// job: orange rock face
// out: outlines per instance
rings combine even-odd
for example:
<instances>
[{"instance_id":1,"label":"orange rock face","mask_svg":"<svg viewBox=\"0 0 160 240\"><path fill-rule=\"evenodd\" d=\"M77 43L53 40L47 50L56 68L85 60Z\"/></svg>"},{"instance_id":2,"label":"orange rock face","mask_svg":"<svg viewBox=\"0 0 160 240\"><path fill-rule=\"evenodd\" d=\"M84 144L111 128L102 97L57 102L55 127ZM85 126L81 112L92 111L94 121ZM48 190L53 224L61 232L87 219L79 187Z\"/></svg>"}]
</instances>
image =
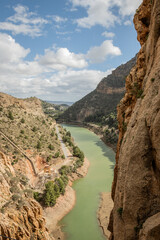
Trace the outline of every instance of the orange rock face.
<instances>
[{"instance_id":1,"label":"orange rock face","mask_svg":"<svg viewBox=\"0 0 160 240\"><path fill-rule=\"evenodd\" d=\"M126 93L124 97L121 101L118 107L119 135L119 139L117 147L116 162L114 173L114 179L112 189L112 197L114 201L114 206L110 220L109 229L111 233L110 239L119 240L156 240L160 239L160 227L159 222L160 202L160 146L159 148L160 140L160 78L160 0L144 0L142 4L137 11L134 18L135 27L138 35L137 37L141 44L141 49L138 55L136 65L131 71L126 80Z\"/></svg>"},{"instance_id":2,"label":"orange rock face","mask_svg":"<svg viewBox=\"0 0 160 240\"><path fill-rule=\"evenodd\" d=\"M47 240L54 240L54 238L49 236L49 233L46 227L46 223L42 213L42 208L39 203L32 198L28 197L25 192L25 188L17 179L16 172L11 163L10 159L4 153L0 152L0 193L0 235L12 238L18 240L27 240L31 239L36 240L40 239Z\"/></svg>"}]
</instances>

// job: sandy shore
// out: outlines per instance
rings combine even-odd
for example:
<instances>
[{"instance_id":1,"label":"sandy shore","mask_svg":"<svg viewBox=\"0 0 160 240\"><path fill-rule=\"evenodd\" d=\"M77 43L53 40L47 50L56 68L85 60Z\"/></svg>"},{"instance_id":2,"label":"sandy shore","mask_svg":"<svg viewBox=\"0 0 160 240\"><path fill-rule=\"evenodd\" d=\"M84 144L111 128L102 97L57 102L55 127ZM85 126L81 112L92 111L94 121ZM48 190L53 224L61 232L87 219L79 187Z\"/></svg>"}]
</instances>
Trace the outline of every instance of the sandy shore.
<instances>
[{"instance_id":1,"label":"sandy shore","mask_svg":"<svg viewBox=\"0 0 160 240\"><path fill-rule=\"evenodd\" d=\"M71 211L74 206L76 201L76 197L75 192L71 186L73 181L81 177L83 177L87 174L89 166L89 162L87 158L86 159L85 157L83 166L77 170L77 174L73 174L73 175L66 188L66 190L64 196L61 195L58 199L56 205L53 207L49 207L44 209L44 216L46 220L46 225L48 229L51 234L55 239L56 240L62 240L64 239L64 235L62 231L61 232L61 228L58 224L59 221L70 211Z\"/></svg>"},{"instance_id":2,"label":"sandy shore","mask_svg":"<svg viewBox=\"0 0 160 240\"><path fill-rule=\"evenodd\" d=\"M113 202L111 198L111 193L101 193L101 199L99 209L97 215L100 225L101 229L102 227L103 232L106 237L106 239L108 239L110 235L110 232L107 230L109 222L110 213L113 207Z\"/></svg>"}]
</instances>

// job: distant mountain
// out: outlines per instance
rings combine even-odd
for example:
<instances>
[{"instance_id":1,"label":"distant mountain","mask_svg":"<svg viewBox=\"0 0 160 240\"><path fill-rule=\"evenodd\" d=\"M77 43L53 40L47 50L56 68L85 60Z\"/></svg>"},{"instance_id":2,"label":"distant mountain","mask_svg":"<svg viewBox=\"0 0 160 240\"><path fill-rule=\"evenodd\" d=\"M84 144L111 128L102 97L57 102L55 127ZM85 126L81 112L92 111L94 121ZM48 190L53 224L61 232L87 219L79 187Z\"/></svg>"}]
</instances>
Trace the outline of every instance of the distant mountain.
<instances>
[{"instance_id":1,"label":"distant mountain","mask_svg":"<svg viewBox=\"0 0 160 240\"><path fill-rule=\"evenodd\" d=\"M99 116L104 116L109 114L115 110L117 105L120 101L124 94L125 90L125 80L131 69L135 64L136 62L136 56L133 58L125 64L123 64L117 68L109 75L101 80L96 89L75 103L70 107L60 116L59 120L69 122L85 122L83 121L89 122L91 121L96 123Z\"/></svg>"},{"instance_id":2,"label":"distant mountain","mask_svg":"<svg viewBox=\"0 0 160 240\"><path fill-rule=\"evenodd\" d=\"M74 102L58 101L50 101L46 100L44 101L52 104L65 106L66 105L70 106L73 105Z\"/></svg>"}]
</instances>

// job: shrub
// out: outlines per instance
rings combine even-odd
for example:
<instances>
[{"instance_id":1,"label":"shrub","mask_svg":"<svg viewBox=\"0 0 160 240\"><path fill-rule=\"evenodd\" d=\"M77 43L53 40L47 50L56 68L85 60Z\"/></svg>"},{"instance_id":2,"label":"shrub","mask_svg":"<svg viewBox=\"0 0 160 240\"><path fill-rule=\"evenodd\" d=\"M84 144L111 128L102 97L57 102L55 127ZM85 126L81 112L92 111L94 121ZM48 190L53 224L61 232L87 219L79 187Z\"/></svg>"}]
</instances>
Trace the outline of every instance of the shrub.
<instances>
[{"instance_id":1,"label":"shrub","mask_svg":"<svg viewBox=\"0 0 160 240\"><path fill-rule=\"evenodd\" d=\"M53 181L48 181L50 182L46 183L45 187L44 200L44 204L47 206L54 206L56 202L56 195L54 189L54 185Z\"/></svg>"},{"instance_id":2,"label":"shrub","mask_svg":"<svg viewBox=\"0 0 160 240\"><path fill-rule=\"evenodd\" d=\"M55 180L55 184L57 184L59 188L60 193L64 195L65 191L65 185L62 179L63 178L56 178Z\"/></svg>"},{"instance_id":3,"label":"shrub","mask_svg":"<svg viewBox=\"0 0 160 240\"><path fill-rule=\"evenodd\" d=\"M70 131L67 131L66 136L72 137L71 136L71 135Z\"/></svg>"},{"instance_id":4,"label":"shrub","mask_svg":"<svg viewBox=\"0 0 160 240\"><path fill-rule=\"evenodd\" d=\"M143 92L143 90L142 89L138 89L137 92L137 93L136 97L139 98L142 96Z\"/></svg>"},{"instance_id":5,"label":"shrub","mask_svg":"<svg viewBox=\"0 0 160 240\"><path fill-rule=\"evenodd\" d=\"M63 166L59 169L59 173L62 175L68 175L70 172L70 167L65 165Z\"/></svg>"},{"instance_id":6,"label":"shrub","mask_svg":"<svg viewBox=\"0 0 160 240\"><path fill-rule=\"evenodd\" d=\"M33 132L36 132L37 130L38 129L34 126L32 129Z\"/></svg>"},{"instance_id":7,"label":"shrub","mask_svg":"<svg viewBox=\"0 0 160 240\"><path fill-rule=\"evenodd\" d=\"M23 134L24 134L24 130L21 130L20 133Z\"/></svg>"},{"instance_id":8,"label":"shrub","mask_svg":"<svg viewBox=\"0 0 160 240\"><path fill-rule=\"evenodd\" d=\"M8 112L8 117L10 120L14 120L14 119L13 115L11 111Z\"/></svg>"},{"instance_id":9,"label":"shrub","mask_svg":"<svg viewBox=\"0 0 160 240\"><path fill-rule=\"evenodd\" d=\"M42 142L38 141L36 147L37 149L41 149L41 143Z\"/></svg>"},{"instance_id":10,"label":"shrub","mask_svg":"<svg viewBox=\"0 0 160 240\"><path fill-rule=\"evenodd\" d=\"M39 202L40 200L40 193L38 192L34 192L33 195L34 199Z\"/></svg>"},{"instance_id":11,"label":"shrub","mask_svg":"<svg viewBox=\"0 0 160 240\"><path fill-rule=\"evenodd\" d=\"M51 144L50 143L48 147L50 150L54 150L54 146Z\"/></svg>"},{"instance_id":12,"label":"shrub","mask_svg":"<svg viewBox=\"0 0 160 240\"><path fill-rule=\"evenodd\" d=\"M73 149L73 156L75 156L81 159L84 159L84 155L83 152L78 148L80 147L74 146Z\"/></svg>"},{"instance_id":13,"label":"shrub","mask_svg":"<svg viewBox=\"0 0 160 240\"><path fill-rule=\"evenodd\" d=\"M51 159L52 157L53 156L49 155L46 160L48 163Z\"/></svg>"},{"instance_id":14,"label":"shrub","mask_svg":"<svg viewBox=\"0 0 160 240\"><path fill-rule=\"evenodd\" d=\"M60 154L61 153L57 152L55 154L55 158L58 158Z\"/></svg>"},{"instance_id":15,"label":"shrub","mask_svg":"<svg viewBox=\"0 0 160 240\"><path fill-rule=\"evenodd\" d=\"M23 117L21 120L21 123L25 123L25 121Z\"/></svg>"},{"instance_id":16,"label":"shrub","mask_svg":"<svg viewBox=\"0 0 160 240\"><path fill-rule=\"evenodd\" d=\"M54 131L52 131L50 135L53 136L54 136Z\"/></svg>"}]
</instances>

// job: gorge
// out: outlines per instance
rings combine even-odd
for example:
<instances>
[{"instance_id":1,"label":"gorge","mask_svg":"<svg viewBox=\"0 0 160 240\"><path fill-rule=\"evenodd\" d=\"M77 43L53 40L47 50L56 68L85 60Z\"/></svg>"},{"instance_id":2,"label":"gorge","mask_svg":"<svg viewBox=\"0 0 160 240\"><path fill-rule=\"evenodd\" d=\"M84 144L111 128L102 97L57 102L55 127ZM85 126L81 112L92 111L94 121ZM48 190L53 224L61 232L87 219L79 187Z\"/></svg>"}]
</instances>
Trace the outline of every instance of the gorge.
<instances>
[{"instance_id":1,"label":"gorge","mask_svg":"<svg viewBox=\"0 0 160 240\"><path fill-rule=\"evenodd\" d=\"M71 189L72 182L77 196L75 208L60 222L68 240L103 240L104 236L99 226L96 213L100 200L100 192L110 192L112 184L112 191L111 195L114 203L110 218L104 207L103 213L108 222L108 228L103 226L103 232L109 231L109 240L160 240L160 146L160 44L160 0L144 0L134 15L134 22L141 48L135 58L122 65L101 81L95 90L66 110L62 115L58 117L57 109L61 112L61 108L56 109L43 101L34 97L26 99L15 98L0 92L0 162L0 235L9 238L13 238L17 240L55 240L62 239L59 233L59 225L52 229L52 211L57 205L61 207L60 203L64 203L65 212L61 216L65 215L73 206L67 209L65 199L70 203L71 199L66 189L70 189L74 193ZM66 130L62 129L55 121L53 112L57 115L59 121L82 124L86 122L92 127L97 129L108 137L109 144L112 140L115 148L117 142L115 169L114 165L114 152L109 148L95 135L86 129L70 125L64 125ZM87 176L83 179L80 171L85 162L85 155L91 161ZM67 145L68 153L64 154L62 141ZM57 127L60 135L60 140L56 131ZM116 105L117 107L117 121L116 118ZM108 205L107 199L104 205ZM34 168L29 164L33 163Z\"/></svg>"}]
</instances>

